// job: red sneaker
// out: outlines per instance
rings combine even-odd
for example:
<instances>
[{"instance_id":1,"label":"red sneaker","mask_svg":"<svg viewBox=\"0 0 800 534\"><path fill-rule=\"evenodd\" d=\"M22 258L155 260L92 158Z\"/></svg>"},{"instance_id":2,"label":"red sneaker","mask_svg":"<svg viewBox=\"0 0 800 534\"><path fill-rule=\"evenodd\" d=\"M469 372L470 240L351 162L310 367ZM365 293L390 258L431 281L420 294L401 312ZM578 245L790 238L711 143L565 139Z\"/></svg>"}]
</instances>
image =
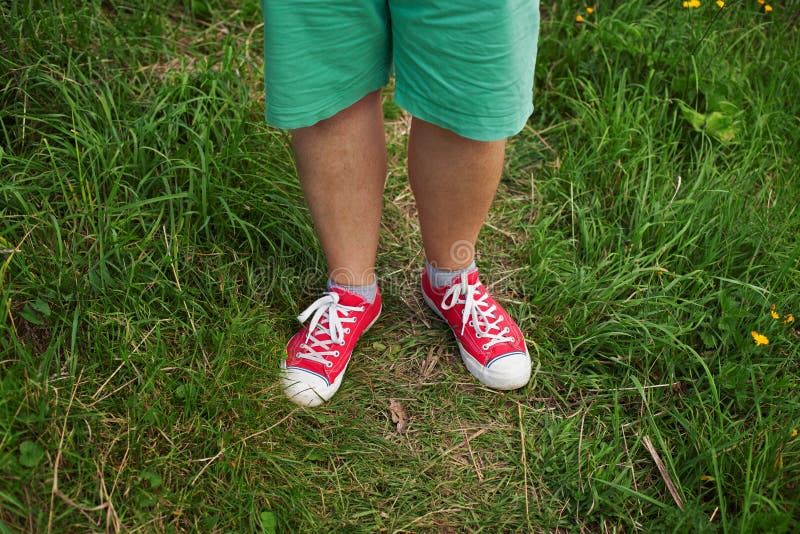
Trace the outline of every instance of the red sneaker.
<instances>
[{"instance_id":1,"label":"red sneaker","mask_svg":"<svg viewBox=\"0 0 800 534\"><path fill-rule=\"evenodd\" d=\"M317 406L330 399L340 387L354 347L361 335L374 324L381 312L381 299L379 291L371 305L363 299L340 288L332 288L305 310L298 318L302 323L311 316L311 322L302 328L287 344L287 359L281 362L282 378L285 393L293 402L305 406Z\"/></svg>"},{"instance_id":2,"label":"red sneaker","mask_svg":"<svg viewBox=\"0 0 800 534\"><path fill-rule=\"evenodd\" d=\"M522 334L518 326L502 307L491 297L481 282L477 270L454 277L450 285L435 289L431 284L426 270L423 270L422 281L423 296L426 302L451 328L456 338L463 361L467 368L480 382L493 389L510 390L521 388L528 383L531 373L531 360Z\"/></svg>"}]
</instances>

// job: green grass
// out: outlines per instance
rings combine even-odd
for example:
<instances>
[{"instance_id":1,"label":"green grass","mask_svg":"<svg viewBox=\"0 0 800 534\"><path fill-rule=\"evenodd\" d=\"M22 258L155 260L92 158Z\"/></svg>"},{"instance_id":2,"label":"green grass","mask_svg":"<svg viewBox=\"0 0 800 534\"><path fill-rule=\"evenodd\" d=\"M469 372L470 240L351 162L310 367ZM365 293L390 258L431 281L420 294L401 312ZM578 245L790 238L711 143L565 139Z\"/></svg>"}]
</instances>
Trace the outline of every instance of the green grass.
<instances>
[{"instance_id":1,"label":"green grass","mask_svg":"<svg viewBox=\"0 0 800 534\"><path fill-rule=\"evenodd\" d=\"M287 137L263 124L260 14L257 2L54 2L30 0L0 4L0 532L171 531L232 532L277 531L791 531L800 515L800 400L800 166L800 35L792 2L775 3L769 14L754 0L684 9L679 1L609 1L588 15L579 1L544 4L533 118L510 144L505 175L482 238L478 264L526 332L537 371L528 387L501 394L481 387L464 371L449 333L425 309L417 290L421 246L404 168L407 119L385 95L390 164L378 267L385 297L384 316L362 341L341 391L324 407L304 411L284 399L276 382L277 366L298 313L324 285L324 265L297 185ZM390 398L402 403L411 421L406 433L398 434L389 413ZM647 446L649 439L683 508L679 507ZM751 330L769 337L769 345L755 345Z\"/></svg>"}]
</instances>

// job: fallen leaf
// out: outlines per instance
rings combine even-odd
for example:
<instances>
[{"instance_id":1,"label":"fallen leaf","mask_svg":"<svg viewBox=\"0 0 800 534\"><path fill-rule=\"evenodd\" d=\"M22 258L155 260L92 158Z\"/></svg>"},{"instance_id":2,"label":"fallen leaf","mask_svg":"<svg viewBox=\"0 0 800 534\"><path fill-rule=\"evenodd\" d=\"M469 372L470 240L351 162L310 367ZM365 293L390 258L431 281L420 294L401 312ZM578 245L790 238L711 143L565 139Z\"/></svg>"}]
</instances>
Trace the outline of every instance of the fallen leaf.
<instances>
[{"instance_id":1,"label":"fallen leaf","mask_svg":"<svg viewBox=\"0 0 800 534\"><path fill-rule=\"evenodd\" d=\"M19 462L25 467L33 468L37 466L45 456L45 451L38 443L30 441L25 441L20 444L19 449L20 453L19 458Z\"/></svg>"},{"instance_id":2,"label":"fallen leaf","mask_svg":"<svg viewBox=\"0 0 800 534\"><path fill-rule=\"evenodd\" d=\"M260 513L262 532L264 534L275 534L277 530L277 518L275 513L271 511L264 511Z\"/></svg>"},{"instance_id":3,"label":"fallen leaf","mask_svg":"<svg viewBox=\"0 0 800 534\"><path fill-rule=\"evenodd\" d=\"M396 425L397 432L403 435L408 425L408 417L402 404L398 401L394 399L389 399L389 408L392 420Z\"/></svg>"}]
</instances>

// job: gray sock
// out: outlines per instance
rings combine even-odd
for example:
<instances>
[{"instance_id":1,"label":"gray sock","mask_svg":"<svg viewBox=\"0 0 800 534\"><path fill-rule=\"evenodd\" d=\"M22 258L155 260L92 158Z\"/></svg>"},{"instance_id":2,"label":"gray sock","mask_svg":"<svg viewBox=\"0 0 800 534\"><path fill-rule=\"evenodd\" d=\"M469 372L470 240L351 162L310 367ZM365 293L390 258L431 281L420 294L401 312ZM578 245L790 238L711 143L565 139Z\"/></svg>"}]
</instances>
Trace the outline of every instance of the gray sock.
<instances>
[{"instance_id":1,"label":"gray sock","mask_svg":"<svg viewBox=\"0 0 800 534\"><path fill-rule=\"evenodd\" d=\"M451 284L454 277L466 273L468 273L476 269L476 265L474 261L468 266L462 269L450 271L450 270L438 269L426 261L426 265L425 266L429 280L434 288L439 288Z\"/></svg>"},{"instance_id":2,"label":"gray sock","mask_svg":"<svg viewBox=\"0 0 800 534\"><path fill-rule=\"evenodd\" d=\"M338 284L329 279L327 283L327 287L329 291L335 287L342 289L350 293L358 295L371 304L374 302L377 294L377 279L371 285L357 286L351 286Z\"/></svg>"}]
</instances>

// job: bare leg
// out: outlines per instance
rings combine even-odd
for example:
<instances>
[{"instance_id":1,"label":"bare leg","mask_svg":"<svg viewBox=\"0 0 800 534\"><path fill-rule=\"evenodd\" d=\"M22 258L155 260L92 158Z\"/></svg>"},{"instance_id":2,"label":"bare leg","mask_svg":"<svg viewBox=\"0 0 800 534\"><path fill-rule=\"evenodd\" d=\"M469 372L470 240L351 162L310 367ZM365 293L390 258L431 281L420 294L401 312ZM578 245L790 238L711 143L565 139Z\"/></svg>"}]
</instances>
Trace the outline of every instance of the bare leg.
<instances>
[{"instance_id":1,"label":"bare leg","mask_svg":"<svg viewBox=\"0 0 800 534\"><path fill-rule=\"evenodd\" d=\"M408 153L408 169L410 182L416 199L424 247L428 261L439 269L454 270L466 267L474 260L474 246L500 180L504 158L505 140L489 142L474 141L427 122L414 118L412 122Z\"/></svg>"},{"instance_id":2,"label":"bare leg","mask_svg":"<svg viewBox=\"0 0 800 534\"><path fill-rule=\"evenodd\" d=\"M383 191L386 175L386 150L379 91L374 91L343 111L310 127L297 129L292 132L292 141L301 185L319 238L327 260L329 275L334 282L346 285L368 285L374 281L374 266L378 241Z\"/></svg>"}]
</instances>

